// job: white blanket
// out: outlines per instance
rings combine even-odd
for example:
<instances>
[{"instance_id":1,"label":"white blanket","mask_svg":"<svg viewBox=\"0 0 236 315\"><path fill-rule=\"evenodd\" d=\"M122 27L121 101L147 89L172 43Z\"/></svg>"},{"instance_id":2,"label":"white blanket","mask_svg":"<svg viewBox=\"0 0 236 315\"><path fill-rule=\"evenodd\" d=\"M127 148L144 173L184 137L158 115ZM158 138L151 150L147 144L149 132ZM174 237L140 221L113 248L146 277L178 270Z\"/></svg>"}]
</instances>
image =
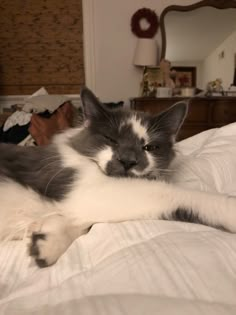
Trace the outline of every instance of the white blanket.
<instances>
[{"instance_id":1,"label":"white blanket","mask_svg":"<svg viewBox=\"0 0 236 315\"><path fill-rule=\"evenodd\" d=\"M201 225L176 222L158 221L136 221L113 224L100 223L93 226L89 233L76 240L69 249L54 266L44 269L38 269L27 255L24 242L12 242L0 246L0 315L26 315L30 314L45 315L53 314L62 315L96 315L151 314L209 315L236 314L236 235ZM222 128L208 131L186 140L177 145L179 153L178 157L173 165L174 169L178 167L179 171L173 175L173 179L181 185L205 190L218 191L236 195L236 123Z\"/></svg>"}]
</instances>

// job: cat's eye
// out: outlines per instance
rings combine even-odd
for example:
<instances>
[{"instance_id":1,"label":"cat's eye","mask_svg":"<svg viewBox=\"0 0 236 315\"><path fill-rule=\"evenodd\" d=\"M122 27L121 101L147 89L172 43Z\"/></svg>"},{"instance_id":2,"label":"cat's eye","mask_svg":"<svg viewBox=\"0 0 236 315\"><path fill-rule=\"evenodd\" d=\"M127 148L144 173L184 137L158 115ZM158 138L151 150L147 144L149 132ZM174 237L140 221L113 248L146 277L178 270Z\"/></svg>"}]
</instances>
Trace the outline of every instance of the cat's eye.
<instances>
[{"instance_id":1,"label":"cat's eye","mask_svg":"<svg viewBox=\"0 0 236 315\"><path fill-rule=\"evenodd\" d=\"M145 145L144 147L143 145L143 150L148 151L154 151L159 149L159 146L157 145Z\"/></svg>"},{"instance_id":2,"label":"cat's eye","mask_svg":"<svg viewBox=\"0 0 236 315\"><path fill-rule=\"evenodd\" d=\"M110 137L106 135L104 135L104 138L110 142L111 143L117 145L118 144L116 140L115 139Z\"/></svg>"}]
</instances>

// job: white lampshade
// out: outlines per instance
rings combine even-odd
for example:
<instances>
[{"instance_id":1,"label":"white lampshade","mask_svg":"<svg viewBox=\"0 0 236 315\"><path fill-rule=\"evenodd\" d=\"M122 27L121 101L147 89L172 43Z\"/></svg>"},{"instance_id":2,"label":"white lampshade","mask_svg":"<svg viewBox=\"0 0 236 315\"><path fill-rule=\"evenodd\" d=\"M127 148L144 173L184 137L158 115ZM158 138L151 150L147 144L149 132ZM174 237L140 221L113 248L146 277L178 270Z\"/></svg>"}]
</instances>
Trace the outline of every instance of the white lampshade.
<instances>
[{"instance_id":1,"label":"white lampshade","mask_svg":"<svg viewBox=\"0 0 236 315\"><path fill-rule=\"evenodd\" d=\"M137 42L137 43L134 56L133 64L139 66L155 66L157 65L158 55L158 50L157 43L155 39L141 38L139 38Z\"/></svg>"}]
</instances>

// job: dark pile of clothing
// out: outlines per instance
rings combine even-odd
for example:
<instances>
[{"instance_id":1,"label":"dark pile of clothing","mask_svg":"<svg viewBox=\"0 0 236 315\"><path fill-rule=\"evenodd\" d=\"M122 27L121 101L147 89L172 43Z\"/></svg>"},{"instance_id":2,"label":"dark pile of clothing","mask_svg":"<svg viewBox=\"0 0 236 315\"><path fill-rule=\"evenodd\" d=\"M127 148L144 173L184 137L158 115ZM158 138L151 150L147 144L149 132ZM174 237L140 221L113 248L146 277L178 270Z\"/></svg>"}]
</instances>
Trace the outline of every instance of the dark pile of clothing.
<instances>
[{"instance_id":1,"label":"dark pile of clothing","mask_svg":"<svg viewBox=\"0 0 236 315\"><path fill-rule=\"evenodd\" d=\"M25 146L38 145L44 145L49 143L53 135L59 131L67 128L72 125L73 115L75 109L72 103L68 100L66 100L61 97L56 99L57 97L46 95L47 99L42 96L35 102L27 103L23 108L12 113L8 118L0 129L0 142L17 144ZM51 102L47 102L49 98Z\"/></svg>"},{"instance_id":2,"label":"dark pile of clothing","mask_svg":"<svg viewBox=\"0 0 236 315\"><path fill-rule=\"evenodd\" d=\"M43 145L50 143L52 136L61 131L73 126L73 123L77 120L82 122L82 114L80 108L77 110L69 99L63 96L57 95L47 95L39 95L29 98L21 110L17 109L6 121L0 129L0 142L17 144L22 146ZM116 102L104 103L104 105L110 109L118 108L123 106L123 102Z\"/></svg>"}]
</instances>

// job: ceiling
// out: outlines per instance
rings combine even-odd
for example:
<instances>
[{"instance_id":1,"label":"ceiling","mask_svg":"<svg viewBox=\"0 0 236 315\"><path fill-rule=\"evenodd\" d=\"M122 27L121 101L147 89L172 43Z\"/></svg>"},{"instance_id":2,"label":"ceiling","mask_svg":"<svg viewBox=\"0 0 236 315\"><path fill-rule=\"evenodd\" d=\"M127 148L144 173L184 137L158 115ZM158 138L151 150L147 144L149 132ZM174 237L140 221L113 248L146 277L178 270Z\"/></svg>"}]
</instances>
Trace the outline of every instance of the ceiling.
<instances>
[{"instance_id":1,"label":"ceiling","mask_svg":"<svg viewBox=\"0 0 236 315\"><path fill-rule=\"evenodd\" d=\"M166 58L172 62L191 61L200 61L204 59L212 52L229 36L236 30L236 9L226 9L222 10L211 7L204 7L191 11L185 12L171 11L167 13L164 20L166 31Z\"/></svg>"}]
</instances>

